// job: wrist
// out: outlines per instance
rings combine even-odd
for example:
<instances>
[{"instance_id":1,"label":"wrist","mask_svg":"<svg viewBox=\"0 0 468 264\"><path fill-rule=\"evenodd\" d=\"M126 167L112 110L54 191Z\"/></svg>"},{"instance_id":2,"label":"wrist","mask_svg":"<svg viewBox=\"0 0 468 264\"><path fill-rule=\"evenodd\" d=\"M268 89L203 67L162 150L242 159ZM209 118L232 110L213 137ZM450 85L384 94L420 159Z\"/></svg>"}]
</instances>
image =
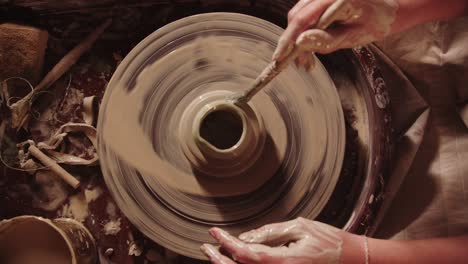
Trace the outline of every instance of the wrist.
<instances>
[{"instance_id":1,"label":"wrist","mask_svg":"<svg viewBox=\"0 0 468 264\"><path fill-rule=\"evenodd\" d=\"M341 259L340 264L367 264L366 261L368 257L368 253L369 253L368 249L367 237L348 233L345 233L343 237L343 242Z\"/></svg>"},{"instance_id":2,"label":"wrist","mask_svg":"<svg viewBox=\"0 0 468 264\"><path fill-rule=\"evenodd\" d=\"M412 244L404 241L384 240L369 238L362 236L346 233L343 238L343 246L340 264L391 264L398 263L402 264L407 263L413 263L411 258Z\"/></svg>"},{"instance_id":3,"label":"wrist","mask_svg":"<svg viewBox=\"0 0 468 264\"><path fill-rule=\"evenodd\" d=\"M373 239L369 238L369 263L376 264L391 264L400 263L398 264L414 263L414 259L412 259L413 254L411 254L413 248L411 244L406 241L396 240L389 240Z\"/></svg>"}]
</instances>

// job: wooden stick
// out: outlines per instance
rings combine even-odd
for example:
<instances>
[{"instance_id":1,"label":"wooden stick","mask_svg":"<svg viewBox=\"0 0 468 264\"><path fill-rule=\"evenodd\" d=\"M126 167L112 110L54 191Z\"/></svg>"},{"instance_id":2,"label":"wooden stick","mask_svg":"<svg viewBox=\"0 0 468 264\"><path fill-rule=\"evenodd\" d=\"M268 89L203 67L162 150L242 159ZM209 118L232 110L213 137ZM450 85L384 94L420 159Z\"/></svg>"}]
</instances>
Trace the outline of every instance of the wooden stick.
<instances>
[{"instance_id":1,"label":"wooden stick","mask_svg":"<svg viewBox=\"0 0 468 264\"><path fill-rule=\"evenodd\" d=\"M39 160L42 164L49 168L59 176L68 184L75 189L76 189L80 186L80 182L76 178L66 171L59 165L53 160L46 155L34 145L30 145L29 149L28 147L28 152L33 156Z\"/></svg>"},{"instance_id":2,"label":"wooden stick","mask_svg":"<svg viewBox=\"0 0 468 264\"><path fill-rule=\"evenodd\" d=\"M36 92L44 88L49 86L61 77L64 73L68 71L84 53L91 48L98 38L111 23L111 19L108 19L87 36L88 37L76 46L61 59L35 88Z\"/></svg>"}]
</instances>

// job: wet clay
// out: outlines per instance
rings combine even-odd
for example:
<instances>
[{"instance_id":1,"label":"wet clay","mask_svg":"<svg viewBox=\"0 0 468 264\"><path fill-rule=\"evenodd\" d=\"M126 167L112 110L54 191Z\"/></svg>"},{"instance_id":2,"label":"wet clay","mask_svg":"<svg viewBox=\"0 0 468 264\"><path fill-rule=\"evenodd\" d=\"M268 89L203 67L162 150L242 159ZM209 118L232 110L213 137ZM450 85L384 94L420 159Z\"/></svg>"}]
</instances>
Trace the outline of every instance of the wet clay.
<instances>
[{"instance_id":1,"label":"wet clay","mask_svg":"<svg viewBox=\"0 0 468 264\"><path fill-rule=\"evenodd\" d=\"M117 203L136 227L149 237L176 252L195 258L205 258L198 248L202 243L213 242L207 231L209 226L221 225L233 235L265 224L299 216L313 218L318 215L332 193L340 172L344 150L344 119L338 95L332 81L322 65L318 64L312 72L306 72L293 66L286 69L265 89L252 98L244 112L252 111L248 123L255 119L264 135L245 147L259 152L245 161L243 155L231 157L230 164L223 161L207 164L222 171L222 167L252 162L242 173L228 177L207 177L187 155L186 148L192 149L193 134L191 129L197 113L202 110L204 104L209 104L245 90L269 63L281 29L263 20L238 14L216 13L189 17L166 26L143 41L122 62L110 82L101 107L98 128L98 150L105 181ZM199 149L198 162L203 165L203 153ZM237 140L233 139L220 148L226 147ZM194 103L202 103L198 109Z\"/></svg>"},{"instance_id":2,"label":"wet clay","mask_svg":"<svg viewBox=\"0 0 468 264\"><path fill-rule=\"evenodd\" d=\"M25 221L1 233L3 233L0 238L0 263L5 264L63 264L72 263L70 251L65 241L59 233L52 227L44 222L34 221Z\"/></svg>"}]
</instances>

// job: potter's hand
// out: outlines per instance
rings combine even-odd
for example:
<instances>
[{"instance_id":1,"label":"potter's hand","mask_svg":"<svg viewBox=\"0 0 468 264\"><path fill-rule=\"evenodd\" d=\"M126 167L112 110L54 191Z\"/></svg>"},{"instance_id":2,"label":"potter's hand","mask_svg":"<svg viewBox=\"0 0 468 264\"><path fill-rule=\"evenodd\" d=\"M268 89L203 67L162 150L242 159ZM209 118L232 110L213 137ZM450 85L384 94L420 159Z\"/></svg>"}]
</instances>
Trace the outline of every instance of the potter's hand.
<instances>
[{"instance_id":1,"label":"potter's hand","mask_svg":"<svg viewBox=\"0 0 468 264\"><path fill-rule=\"evenodd\" d=\"M390 33L392 25L395 20L396 13L398 6L397 0L347 0L348 12L341 14L336 19L334 24L324 30L314 28L321 15L326 11L330 12L329 8L333 9L335 0L301 0L288 12L288 26L280 38L277 48L272 58L279 61L286 56L295 42L301 50L298 60L299 65L304 65L311 60L310 52L329 53L339 49L350 48L370 43L383 38Z\"/></svg>"},{"instance_id":2,"label":"potter's hand","mask_svg":"<svg viewBox=\"0 0 468 264\"><path fill-rule=\"evenodd\" d=\"M365 256L362 250L363 241L363 237L351 234L325 224L301 218L282 223L267 225L255 230L244 233L237 238L218 228L212 228L209 233L219 242L220 246L230 254L232 258L222 254L218 249L211 245L205 244L200 249L208 256L212 263L219 264L232 264L237 262L244 263L290 263L294 264L307 263L321 264L336 263L340 263L344 246L353 251L355 255L359 255L359 259L364 262Z\"/></svg>"}]
</instances>

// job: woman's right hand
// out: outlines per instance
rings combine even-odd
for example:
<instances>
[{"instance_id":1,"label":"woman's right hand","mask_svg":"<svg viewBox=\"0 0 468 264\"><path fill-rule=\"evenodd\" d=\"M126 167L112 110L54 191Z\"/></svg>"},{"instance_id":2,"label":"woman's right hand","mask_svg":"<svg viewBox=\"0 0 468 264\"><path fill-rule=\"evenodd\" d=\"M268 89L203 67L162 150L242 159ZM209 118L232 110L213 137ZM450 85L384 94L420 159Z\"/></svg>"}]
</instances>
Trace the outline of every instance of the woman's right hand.
<instances>
[{"instance_id":1,"label":"woman's right hand","mask_svg":"<svg viewBox=\"0 0 468 264\"><path fill-rule=\"evenodd\" d=\"M324 53L329 53L339 49L348 48L364 45L383 38L390 33L399 6L396 0L349 0L344 5L348 5L345 12L339 12L334 24L326 29L321 29L315 28L317 23L324 12L330 12L330 9L336 8L335 0L301 0L288 12L288 26L280 38L277 48L273 56L273 60L280 60L287 55L295 43L301 50L298 62L304 64L312 59L311 52Z\"/></svg>"}]
</instances>

